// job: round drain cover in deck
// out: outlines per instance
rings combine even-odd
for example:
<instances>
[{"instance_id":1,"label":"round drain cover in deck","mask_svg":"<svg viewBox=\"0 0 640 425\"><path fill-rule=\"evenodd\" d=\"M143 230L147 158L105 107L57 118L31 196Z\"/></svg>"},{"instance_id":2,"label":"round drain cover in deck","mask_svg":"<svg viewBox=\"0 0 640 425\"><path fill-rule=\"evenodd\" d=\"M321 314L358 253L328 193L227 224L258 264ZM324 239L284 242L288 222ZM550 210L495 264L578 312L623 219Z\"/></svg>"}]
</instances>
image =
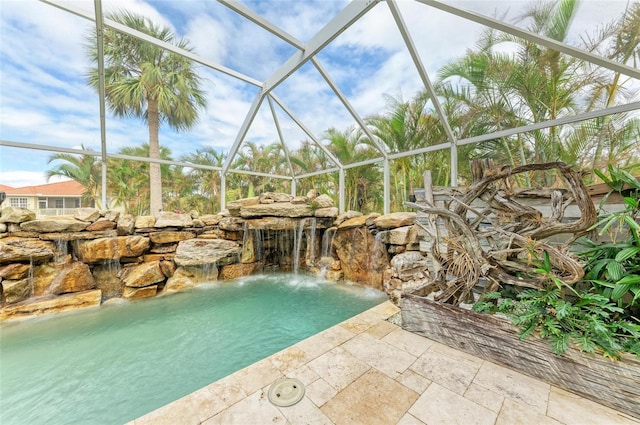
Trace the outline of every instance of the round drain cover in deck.
<instances>
[{"instance_id":1,"label":"round drain cover in deck","mask_svg":"<svg viewBox=\"0 0 640 425\"><path fill-rule=\"evenodd\" d=\"M268 393L268 398L271 403L277 406L284 407L291 406L299 402L303 398L305 391L304 385L299 380L291 378L287 378L274 382L270 387Z\"/></svg>"}]
</instances>

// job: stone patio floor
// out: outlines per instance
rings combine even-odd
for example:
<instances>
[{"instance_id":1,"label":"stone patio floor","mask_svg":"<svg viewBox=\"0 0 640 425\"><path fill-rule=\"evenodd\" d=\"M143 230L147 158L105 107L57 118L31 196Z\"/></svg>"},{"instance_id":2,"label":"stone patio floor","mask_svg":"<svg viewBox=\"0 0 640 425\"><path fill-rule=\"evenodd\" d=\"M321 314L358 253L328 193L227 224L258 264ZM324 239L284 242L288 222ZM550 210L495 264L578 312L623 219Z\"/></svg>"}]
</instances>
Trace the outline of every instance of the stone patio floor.
<instances>
[{"instance_id":1,"label":"stone patio floor","mask_svg":"<svg viewBox=\"0 0 640 425\"><path fill-rule=\"evenodd\" d=\"M530 377L403 330L386 320L399 310L388 301L154 411L129 423L137 425L216 424L260 425L267 424L361 424L365 425L388 424L416 425L529 424L543 425L560 424L640 424L639 420ZM267 400L268 387L275 381L284 377L297 378L306 385L306 394L300 402L290 407L276 407Z\"/></svg>"}]
</instances>

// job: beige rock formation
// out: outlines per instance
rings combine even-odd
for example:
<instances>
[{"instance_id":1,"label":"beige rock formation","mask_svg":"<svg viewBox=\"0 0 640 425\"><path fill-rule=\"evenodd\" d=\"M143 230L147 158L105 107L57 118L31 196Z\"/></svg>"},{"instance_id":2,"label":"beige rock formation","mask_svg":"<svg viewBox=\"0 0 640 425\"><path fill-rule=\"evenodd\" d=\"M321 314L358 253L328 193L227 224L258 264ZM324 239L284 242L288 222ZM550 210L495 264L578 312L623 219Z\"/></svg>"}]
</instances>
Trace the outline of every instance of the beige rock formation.
<instances>
[{"instance_id":1,"label":"beige rock formation","mask_svg":"<svg viewBox=\"0 0 640 425\"><path fill-rule=\"evenodd\" d=\"M195 232L185 231L169 231L165 231L153 232L149 234L149 237L152 242L156 244L164 244L178 242L189 239L195 238L196 236Z\"/></svg>"},{"instance_id":2,"label":"beige rock formation","mask_svg":"<svg viewBox=\"0 0 640 425\"><path fill-rule=\"evenodd\" d=\"M158 288L156 284L151 286L149 286L138 288L136 288L125 286L123 290L122 297L126 299L133 300L143 298L147 298L155 296Z\"/></svg>"},{"instance_id":3,"label":"beige rock formation","mask_svg":"<svg viewBox=\"0 0 640 425\"><path fill-rule=\"evenodd\" d=\"M36 316L55 313L83 308L100 306L101 300L101 290L91 290L78 293L68 294L53 298L26 303L22 303L13 305L8 305L0 310L0 321Z\"/></svg>"},{"instance_id":4,"label":"beige rock formation","mask_svg":"<svg viewBox=\"0 0 640 425\"><path fill-rule=\"evenodd\" d=\"M14 263L0 266L0 279L17 280L22 279L27 277L29 272L30 266L29 264Z\"/></svg>"},{"instance_id":5,"label":"beige rock formation","mask_svg":"<svg viewBox=\"0 0 640 425\"><path fill-rule=\"evenodd\" d=\"M205 239L197 238L180 242L176 251L175 262L178 266L193 266L209 264L225 265L230 263L237 262L241 253L239 244L232 241L221 239Z\"/></svg>"},{"instance_id":6,"label":"beige rock formation","mask_svg":"<svg viewBox=\"0 0 640 425\"><path fill-rule=\"evenodd\" d=\"M107 299L115 297L120 297L122 294L124 284L120 278L121 269L119 265L115 267L111 265L98 265L93 268L92 273L96 282L96 288L102 290L102 299Z\"/></svg>"},{"instance_id":7,"label":"beige rock formation","mask_svg":"<svg viewBox=\"0 0 640 425\"><path fill-rule=\"evenodd\" d=\"M145 262L138 264L131 264L125 265L122 269L121 278L126 287L140 288L148 286L162 282L166 279L160 267L160 261L153 261L151 262Z\"/></svg>"},{"instance_id":8,"label":"beige rock formation","mask_svg":"<svg viewBox=\"0 0 640 425\"><path fill-rule=\"evenodd\" d=\"M157 228L178 227L182 228L187 227L191 227L193 224L193 220L190 214L183 214L171 212L160 212L154 225Z\"/></svg>"},{"instance_id":9,"label":"beige rock formation","mask_svg":"<svg viewBox=\"0 0 640 425\"><path fill-rule=\"evenodd\" d=\"M416 213L414 212L397 212L383 215L374 220L374 224L381 229L388 229L400 227L405 226L413 225L415 221Z\"/></svg>"},{"instance_id":10,"label":"beige rock formation","mask_svg":"<svg viewBox=\"0 0 640 425\"><path fill-rule=\"evenodd\" d=\"M35 212L29 210L24 208L14 207L6 207L1 210L0 215L0 223L21 223L34 220L37 218Z\"/></svg>"},{"instance_id":11,"label":"beige rock formation","mask_svg":"<svg viewBox=\"0 0 640 425\"><path fill-rule=\"evenodd\" d=\"M263 204L247 206L243 207L240 212L241 217L246 218L251 218L267 216L286 217L293 217L297 218L302 217L309 217L313 216L313 211L310 205L306 204L276 203L271 204Z\"/></svg>"},{"instance_id":12,"label":"beige rock formation","mask_svg":"<svg viewBox=\"0 0 640 425\"><path fill-rule=\"evenodd\" d=\"M355 227L347 226L344 228L338 228L333 242L338 258L340 259L345 280L353 282L363 282L367 285L379 290L383 290L383 272L388 265L388 256L384 244L375 240L374 236L368 231L366 227ZM361 218L354 218L353 220L357 220Z\"/></svg>"},{"instance_id":13,"label":"beige rock formation","mask_svg":"<svg viewBox=\"0 0 640 425\"><path fill-rule=\"evenodd\" d=\"M115 229L117 225L117 223L113 221L105 219L106 218L99 218L98 220L92 223L88 226L87 226L86 230L91 232L96 231L102 231L106 230Z\"/></svg>"},{"instance_id":14,"label":"beige rock formation","mask_svg":"<svg viewBox=\"0 0 640 425\"><path fill-rule=\"evenodd\" d=\"M6 263L25 262L41 262L51 259L54 255L55 243L49 241L45 241L34 239L24 239L13 237L7 237L0 240L0 264Z\"/></svg>"},{"instance_id":15,"label":"beige rock formation","mask_svg":"<svg viewBox=\"0 0 640 425\"><path fill-rule=\"evenodd\" d=\"M42 233L61 232L78 232L86 229L89 223L69 217L61 216L49 217L21 223L20 226L23 231Z\"/></svg>"},{"instance_id":16,"label":"beige rock formation","mask_svg":"<svg viewBox=\"0 0 640 425\"><path fill-rule=\"evenodd\" d=\"M92 240L83 240L73 241L72 244L75 254L80 261L91 264L99 262L116 260L127 257L136 257L141 255L149 248L150 244L149 238L141 236L119 236L115 238L104 238Z\"/></svg>"},{"instance_id":17,"label":"beige rock formation","mask_svg":"<svg viewBox=\"0 0 640 425\"><path fill-rule=\"evenodd\" d=\"M94 222L100 218L100 213L98 209L94 208L78 208L74 210L73 218L81 221L90 222L90 223Z\"/></svg>"}]
</instances>

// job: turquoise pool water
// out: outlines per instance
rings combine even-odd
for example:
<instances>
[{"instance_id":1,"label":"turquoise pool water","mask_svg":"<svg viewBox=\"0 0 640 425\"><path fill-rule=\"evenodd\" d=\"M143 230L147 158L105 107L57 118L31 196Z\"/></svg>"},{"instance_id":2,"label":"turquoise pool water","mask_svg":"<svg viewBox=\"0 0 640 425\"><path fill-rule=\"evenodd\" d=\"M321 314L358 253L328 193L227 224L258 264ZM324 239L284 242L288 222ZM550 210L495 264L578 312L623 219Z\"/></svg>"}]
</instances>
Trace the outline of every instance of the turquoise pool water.
<instances>
[{"instance_id":1,"label":"turquoise pool water","mask_svg":"<svg viewBox=\"0 0 640 425\"><path fill-rule=\"evenodd\" d=\"M0 325L0 424L121 424L140 416L384 301L384 294L370 289L331 284L309 276L276 274L259 276L201 286L191 291L130 303L110 304L94 310Z\"/></svg>"}]
</instances>

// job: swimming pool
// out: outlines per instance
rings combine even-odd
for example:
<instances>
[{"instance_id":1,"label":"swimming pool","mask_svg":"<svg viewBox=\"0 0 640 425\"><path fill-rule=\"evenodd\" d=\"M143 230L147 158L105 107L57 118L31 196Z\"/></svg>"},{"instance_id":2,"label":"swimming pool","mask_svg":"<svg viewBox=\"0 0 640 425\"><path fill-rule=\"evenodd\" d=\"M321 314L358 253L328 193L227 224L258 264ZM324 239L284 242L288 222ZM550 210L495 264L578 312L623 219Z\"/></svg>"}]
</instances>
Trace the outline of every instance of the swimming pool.
<instances>
[{"instance_id":1,"label":"swimming pool","mask_svg":"<svg viewBox=\"0 0 640 425\"><path fill-rule=\"evenodd\" d=\"M0 325L0 422L4 424L121 424L138 417L386 300L386 295L370 289L327 283L317 278L299 275L273 274L203 285L191 291L135 302L125 302L107 305L95 310Z\"/></svg>"}]
</instances>

